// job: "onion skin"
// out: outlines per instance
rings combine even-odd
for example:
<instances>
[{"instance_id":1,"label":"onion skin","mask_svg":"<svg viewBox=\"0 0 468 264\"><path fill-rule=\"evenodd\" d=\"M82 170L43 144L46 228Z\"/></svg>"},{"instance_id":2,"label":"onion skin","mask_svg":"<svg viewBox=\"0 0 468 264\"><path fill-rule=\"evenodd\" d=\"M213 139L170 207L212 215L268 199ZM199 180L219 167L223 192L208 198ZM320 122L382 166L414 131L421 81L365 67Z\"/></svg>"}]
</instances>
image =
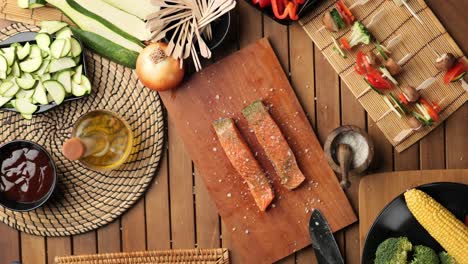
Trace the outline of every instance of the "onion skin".
<instances>
[{"instance_id":1,"label":"onion skin","mask_svg":"<svg viewBox=\"0 0 468 264\"><path fill-rule=\"evenodd\" d=\"M184 76L184 67L180 68L179 61L170 57L166 56L164 52L168 44L161 42L157 43L153 43L149 45L139 54L136 65L136 72L139 79L143 85L152 90L160 91L164 91L176 88L182 81Z\"/></svg>"}]
</instances>

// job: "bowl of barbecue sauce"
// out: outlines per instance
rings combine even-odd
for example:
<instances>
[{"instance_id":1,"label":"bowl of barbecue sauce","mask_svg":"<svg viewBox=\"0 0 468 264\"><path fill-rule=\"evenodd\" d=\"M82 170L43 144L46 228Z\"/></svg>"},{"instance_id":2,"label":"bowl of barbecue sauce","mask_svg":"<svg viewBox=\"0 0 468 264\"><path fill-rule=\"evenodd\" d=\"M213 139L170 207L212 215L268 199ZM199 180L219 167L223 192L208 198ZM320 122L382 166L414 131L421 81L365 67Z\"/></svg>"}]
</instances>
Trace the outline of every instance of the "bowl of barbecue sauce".
<instances>
[{"instance_id":1,"label":"bowl of barbecue sauce","mask_svg":"<svg viewBox=\"0 0 468 264\"><path fill-rule=\"evenodd\" d=\"M15 140L0 146L0 204L5 207L17 211L28 211L36 209L45 203L53 193L57 182L56 167L49 153L41 146L34 142L23 140Z\"/></svg>"}]
</instances>

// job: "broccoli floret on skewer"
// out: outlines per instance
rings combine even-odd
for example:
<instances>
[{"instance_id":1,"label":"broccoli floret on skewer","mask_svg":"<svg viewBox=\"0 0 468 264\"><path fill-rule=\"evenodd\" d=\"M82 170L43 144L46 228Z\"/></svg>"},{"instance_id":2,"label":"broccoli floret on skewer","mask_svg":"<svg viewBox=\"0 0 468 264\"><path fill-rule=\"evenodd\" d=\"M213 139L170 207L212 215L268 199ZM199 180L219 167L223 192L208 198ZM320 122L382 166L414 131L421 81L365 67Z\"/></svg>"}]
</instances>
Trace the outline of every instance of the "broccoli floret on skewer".
<instances>
[{"instance_id":1,"label":"broccoli floret on skewer","mask_svg":"<svg viewBox=\"0 0 468 264\"><path fill-rule=\"evenodd\" d=\"M366 45L370 43L372 37L365 25L358 21L355 21L351 29L351 34L348 42L351 48L361 43Z\"/></svg>"}]
</instances>

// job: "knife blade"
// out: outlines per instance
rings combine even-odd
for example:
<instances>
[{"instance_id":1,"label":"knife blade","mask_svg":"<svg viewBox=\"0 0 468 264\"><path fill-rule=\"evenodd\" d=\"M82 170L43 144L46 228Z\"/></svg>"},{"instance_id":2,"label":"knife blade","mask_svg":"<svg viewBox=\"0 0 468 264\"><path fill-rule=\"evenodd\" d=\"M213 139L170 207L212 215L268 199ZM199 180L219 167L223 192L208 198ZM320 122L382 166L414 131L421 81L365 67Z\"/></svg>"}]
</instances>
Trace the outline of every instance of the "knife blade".
<instances>
[{"instance_id":1,"label":"knife blade","mask_svg":"<svg viewBox=\"0 0 468 264\"><path fill-rule=\"evenodd\" d=\"M316 254L317 258L319 264L344 264L344 261L342 257L337 244L334 238L331 230L326 220L322 214L318 209L314 209L311 215L309 223L309 231L312 243L313 248Z\"/></svg>"}]
</instances>

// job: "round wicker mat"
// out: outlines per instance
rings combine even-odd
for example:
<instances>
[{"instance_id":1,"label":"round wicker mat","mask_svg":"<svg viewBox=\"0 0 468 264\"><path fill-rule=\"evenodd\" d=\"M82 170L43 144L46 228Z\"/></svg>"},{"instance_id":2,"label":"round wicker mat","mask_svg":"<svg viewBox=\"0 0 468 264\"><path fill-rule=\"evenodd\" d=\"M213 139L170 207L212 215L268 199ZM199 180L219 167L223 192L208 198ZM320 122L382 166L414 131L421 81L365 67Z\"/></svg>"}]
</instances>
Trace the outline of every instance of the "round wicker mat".
<instances>
[{"instance_id":1,"label":"round wicker mat","mask_svg":"<svg viewBox=\"0 0 468 264\"><path fill-rule=\"evenodd\" d=\"M88 76L91 80L93 89L91 95L79 100L64 103L48 112L36 116L30 121L23 119L19 114L11 112L0 112L0 145L15 139L25 139L34 141L42 145L51 153L58 169L59 182L56 191L47 204L36 210L22 213L9 210L0 206L0 220L12 227L31 234L45 236L64 236L82 233L95 229L112 221L118 217L142 196L156 172L161 156L164 143L164 115L161 102L158 94L142 87L132 70L119 65L90 52L86 52ZM106 173L93 171L84 167L77 162L69 162L61 153L61 145L70 135L74 123L81 115L95 109L107 109L120 114L131 125L135 138L134 147L128 161L118 169ZM0 31L0 41L19 32L28 31L37 31L38 27L21 24L15 24Z\"/></svg>"}]
</instances>

